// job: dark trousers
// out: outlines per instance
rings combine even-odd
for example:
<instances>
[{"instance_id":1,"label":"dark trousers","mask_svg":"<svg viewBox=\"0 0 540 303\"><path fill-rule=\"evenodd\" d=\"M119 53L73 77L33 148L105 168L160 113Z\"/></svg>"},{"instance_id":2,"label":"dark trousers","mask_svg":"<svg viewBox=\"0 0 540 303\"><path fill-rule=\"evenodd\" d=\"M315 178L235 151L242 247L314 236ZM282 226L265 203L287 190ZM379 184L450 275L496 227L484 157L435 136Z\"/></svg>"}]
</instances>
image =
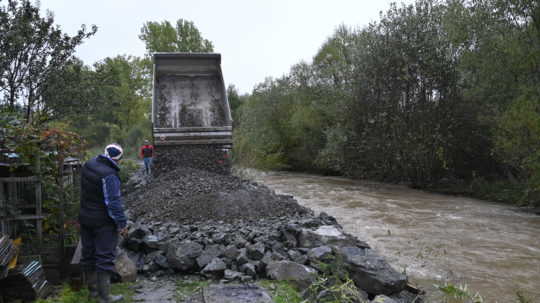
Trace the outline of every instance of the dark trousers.
<instances>
[{"instance_id":1,"label":"dark trousers","mask_svg":"<svg viewBox=\"0 0 540 303\"><path fill-rule=\"evenodd\" d=\"M119 236L116 225L112 224L98 225L99 226L85 225L81 225L81 230L80 228L82 247L82 255L81 264L84 270L90 271L94 270L103 271L114 271L114 264L115 254Z\"/></svg>"}]
</instances>

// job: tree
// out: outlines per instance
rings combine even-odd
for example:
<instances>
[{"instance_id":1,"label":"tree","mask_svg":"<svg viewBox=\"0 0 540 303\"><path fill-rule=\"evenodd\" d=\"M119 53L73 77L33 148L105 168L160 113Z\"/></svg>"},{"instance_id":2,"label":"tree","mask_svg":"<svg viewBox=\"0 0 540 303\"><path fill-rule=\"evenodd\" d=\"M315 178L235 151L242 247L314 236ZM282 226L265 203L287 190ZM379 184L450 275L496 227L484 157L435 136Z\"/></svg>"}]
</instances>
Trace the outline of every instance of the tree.
<instances>
[{"instance_id":1,"label":"tree","mask_svg":"<svg viewBox=\"0 0 540 303\"><path fill-rule=\"evenodd\" d=\"M94 69L89 76L88 86L82 90L86 91L85 96L89 100L84 102L88 107L88 111L69 122L85 136L91 145L103 144L105 140L114 140L121 144L137 145L144 135L148 136L150 130L148 116L150 109L150 96L146 87L148 80L146 76L144 64L140 58L128 56L119 56L111 58L107 58L95 64Z\"/></svg>"},{"instance_id":2,"label":"tree","mask_svg":"<svg viewBox=\"0 0 540 303\"><path fill-rule=\"evenodd\" d=\"M356 39L356 33L344 25L340 25L336 30L334 34L325 42L316 55L313 60L314 69L317 74L320 84L325 85L334 89L339 89L345 91L351 90L353 79L353 70L354 66L352 61L355 50L354 46Z\"/></svg>"},{"instance_id":3,"label":"tree","mask_svg":"<svg viewBox=\"0 0 540 303\"><path fill-rule=\"evenodd\" d=\"M392 5L379 21L356 31L342 25L327 39L313 59L312 64L301 62L293 66L288 74L277 80L268 80L258 86L240 107L235 135L235 154L244 164L267 168L309 169L320 168L351 176L390 181L405 181L423 187L469 184L471 189L482 181L506 183L515 180L530 203L540 201L539 107L540 55L540 2L533 0L418 0L412 5ZM505 186L498 186L502 194Z\"/></svg>"},{"instance_id":4,"label":"tree","mask_svg":"<svg viewBox=\"0 0 540 303\"><path fill-rule=\"evenodd\" d=\"M47 120L51 121L72 119L76 120L83 116L87 116L99 108L95 102L95 95L97 91L93 86L94 74L90 67L85 65L81 60L74 58L65 65L47 77L41 88L42 97L44 106L41 111L42 120Z\"/></svg>"},{"instance_id":5,"label":"tree","mask_svg":"<svg viewBox=\"0 0 540 303\"><path fill-rule=\"evenodd\" d=\"M213 45L211 41L203 38L200 32L193 22L182 19L179 19L176 23L175 27L168 21L157 22L151 21L145 23L142 28L139 37L145 44L148 53L159 52L213 52Z\"/></svg>"},{"instance_id":6,"label":"tree","mask_svg":"<svg viewBox=\"0 0 540 303\"><path fill-rule=\"evenodd\" d=\"M514 168L517 175L521 182L527 185L527 189L522 199L530 199L530 202L540 202L540 96L537 91L533 91L525 92L523 96L513 102L508 109L500 117L497 122L498 130L495 135L495 151L502 161Z\"/></svg>"},{"instance_id":7,"label":"tree","mask_svg":"<svg viewBox=\"0 0 540 303\"><path fill-rule=\"evenodd\" d=\"M45 18L40 15L39 7L33 6L29 0L18 1L10 0L5 7L0 7L0 36L0 90L3 94L0 98L0 103L12 110L16 107L17 103L22 103L26 112L25 117L27 122L31 122L34 112L38 113L46 107L43 97L44 85L50 77L70 63L76 47L96 32L97 28L94 26L89 30L83 25L74 37L62 33L60 27L54 24L54 18L50 12ZM38 124L41 119L35 119Z\"/></svg>"},{"instance_id":8,"label":"tree","mask_svg":"<svg viewBox=\"0 0 540 303\"><path fill-rule=\"evenodd\" d=\"M227 96L229 103L233 120L233 127L239 127L240 117L240 108L246 101L247 103L247 95L240 95L237 88L232 84L230 84L227 88Z\"/></svg>"}]
</instances>

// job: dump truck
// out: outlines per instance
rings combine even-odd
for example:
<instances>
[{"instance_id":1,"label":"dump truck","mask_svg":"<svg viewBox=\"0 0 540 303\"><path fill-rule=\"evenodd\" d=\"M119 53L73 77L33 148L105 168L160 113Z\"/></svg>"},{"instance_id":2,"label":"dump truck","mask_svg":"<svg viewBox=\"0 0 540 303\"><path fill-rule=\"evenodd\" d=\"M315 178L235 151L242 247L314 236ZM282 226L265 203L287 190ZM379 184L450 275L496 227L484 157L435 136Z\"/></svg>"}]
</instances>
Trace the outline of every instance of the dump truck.
<instances>
[{"instance_id":1,"label":"dump truck","mask_svg":"<svg viewBox=\"0 0 540 303\"><path fill-rule=\"evenodd\" d=\"M156 163L155 167L158 171L164 166L186 166L209 170L221 173L230 173L230 151L232 147L232 118L221 68L221 55L217 53L176 53L153 53L153 83L152 116L153 139L156 153Z\"/></svg>"}]
</instances>

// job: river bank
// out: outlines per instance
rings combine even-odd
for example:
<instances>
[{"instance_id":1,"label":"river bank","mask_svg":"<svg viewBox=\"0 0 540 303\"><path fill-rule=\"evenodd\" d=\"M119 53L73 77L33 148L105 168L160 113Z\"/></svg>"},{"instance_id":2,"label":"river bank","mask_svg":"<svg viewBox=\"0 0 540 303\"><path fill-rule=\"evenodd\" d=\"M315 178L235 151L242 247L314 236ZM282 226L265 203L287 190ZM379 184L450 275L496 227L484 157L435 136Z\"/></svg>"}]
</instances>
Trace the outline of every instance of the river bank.
<instances>
[{"instance_id":1,"label":"river bank","mask_svg":"<svg viewBox=\"0 0 540 303\"><path fill-rule=\"evenodd\" d=\"M330 290L335 285L347 285L348 302L370 301L384 295L400 303L421 302L421 291L408 284L406 273L399 272L389 266L385 259L362 240L344 233L341 226L334 218L322 213L314 215L312 210L302 206L291 196L278 194L264 185L230 175L219 174L187 167L165 170L157 176L149 179L139 173L132 176L126 187L130 189L125 201L129 213L128 232L120 245L135 265L137 273L147 276L164 276L192 274L225 283L236 283L256 282L266 279L292 282L302 293L302 297L312 302L330 302L326 296L342 295L340 290ZM228 291L211 286L207 291ZM249 302L238 299L233 302Z\"/></svg>"},{"instance_id":2,"label":"river bank","mask_svg":"<svg viewBox=\"0 0 540 303\"><path fill-rule=\"evenodd\" d=\"M525 212L540 215L540 197L532 195L528 196L523 194L527 191L527 184L520 182L501 179L493 180L489 180L479 177L471 180L453 179L455 180L444 179L432 184L418 185L404 182L398 183L373 180L375 182L404 185L412 189L423 191L430 193L449 195L454 196L471 198L488 201L495 202L512 206L519 206ZM293 173L298 174L317 175L325 177L339 177L364 181L366 180L341 175L319 170L308 170L306 171L287 171ZM235 168L236 173L241 175L245 174L250 175L249 171L260 173L261 171L254 169L239 167Z\"/></svg>"},{"instance_id":3,"label":"river bank","mask_svg":"<svg viewBox=\"0 0 540 303\"><path fill-rule=\"evenodd\" d=\"M341 178L292 173L270 173L245 170L242 174L264 184L280 193L292 195L304 206L319 212L323 211L337 218L346 231L372 244L396 268L404 270L418 283L433 294L437 293L433 285L448 282L456 284L467 284L470 288L483 294L487 302L514 302L518 290L528 293L531 298L540 299L537 283L540 278L540 243L537 236L540 231L540 217L524 212L520 207L456 196L443 195L412 189L402 185L395 185Z\"/></svg>"},{"instance_id":4,"label":"river bank","mask_svg":"<svg viewBox=\"0 0 540 303\"><path fill-rule=\"evenodd\" d=\"M517 182L511 182L507 180L494 180L490 181L480 178L469 181L442 182L422 187L410 187L412 188L429 192L434 193L472 198L487 201L497 202L512 206L519 206L523 211L535 214L540 215L540 202L539 197L533 196L527 196L523 194L527 191L527 185Z\"/></svg>"}]
</instances>

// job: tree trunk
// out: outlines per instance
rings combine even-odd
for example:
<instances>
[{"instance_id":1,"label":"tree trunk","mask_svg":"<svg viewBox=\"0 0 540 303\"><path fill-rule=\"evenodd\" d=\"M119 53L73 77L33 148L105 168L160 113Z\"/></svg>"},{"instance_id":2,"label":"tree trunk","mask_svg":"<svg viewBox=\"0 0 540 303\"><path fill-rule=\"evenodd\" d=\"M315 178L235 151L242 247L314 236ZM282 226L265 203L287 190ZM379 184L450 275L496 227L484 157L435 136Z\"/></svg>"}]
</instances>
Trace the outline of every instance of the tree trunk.
<instances>
[{"instance_id":1,"label":"tree trunk","mask_svg":"<svg viewBox=\"0 0 540 303\"><path fill-rule=\"evenodd\" d=\"M28 102L27 103L26 115L25 120L26 118L26 123L29 124L33 121L31 121L32 115L32 107L34 95L33 93L33 89L31 87L29 90Z\"/></svg>"}]
</instances>

